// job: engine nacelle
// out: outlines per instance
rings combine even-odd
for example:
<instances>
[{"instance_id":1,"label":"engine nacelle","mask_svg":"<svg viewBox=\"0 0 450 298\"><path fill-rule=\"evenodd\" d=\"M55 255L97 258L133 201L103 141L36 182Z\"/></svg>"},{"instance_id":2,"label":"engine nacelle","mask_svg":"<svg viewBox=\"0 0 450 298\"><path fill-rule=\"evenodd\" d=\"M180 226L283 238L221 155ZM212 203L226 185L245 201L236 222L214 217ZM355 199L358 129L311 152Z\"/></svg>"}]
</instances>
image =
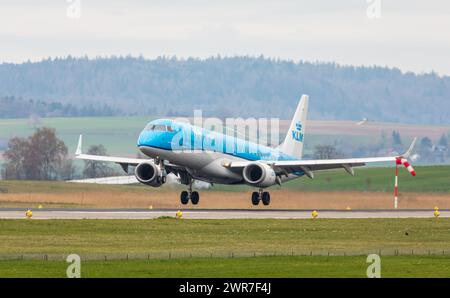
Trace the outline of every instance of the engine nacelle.
<instances>
[{"instance_id":1,"label":"engine nacelle","mask_svg":"<svg viewBox=\"0 0 450 298\"><path fill-rule=\"evenodd\" d=\"M135 169L135 175L138 181L144 184L154 187L158 187L165 183L166 179L165 171L164 173L159 166L151 162L144 162L139 164L138 164Z\"/></svg>"},{"instance_id":2,"label":"engine nacelle","mask_svg":"<svg viewBox=\"0 0 450 298\"><path fill-rule=\"evenodd\" d=\"M243 177L246 183L253 186L258 187L268 187L274 185L276 182L276 173L271 167L266 164L255 162L248 165L244 167L243 172Z\"/></svg>"}]
</instances>

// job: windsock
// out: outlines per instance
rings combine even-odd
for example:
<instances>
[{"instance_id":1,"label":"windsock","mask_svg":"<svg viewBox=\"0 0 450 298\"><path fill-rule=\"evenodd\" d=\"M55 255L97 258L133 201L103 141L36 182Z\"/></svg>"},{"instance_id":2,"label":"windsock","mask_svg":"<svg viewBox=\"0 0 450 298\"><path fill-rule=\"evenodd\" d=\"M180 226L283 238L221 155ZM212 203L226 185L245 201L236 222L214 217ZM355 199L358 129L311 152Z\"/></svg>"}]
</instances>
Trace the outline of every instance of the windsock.
<instances>
[{"instance_id":1,"label":"windsock","mask_svg":"<svg viewBox=\"0 0 450 298\"><path fill-rule=\"evenodd\" d=\"M401 157L397 157L396 160L396 164L398 165L402 164L409 172L412 176L416 176L416 173L414 169L411 165L406 158Z\"/></svg>"},{"instance_id":2,"label":"windsock","mask_svg":"<svg viewBox=\"0 0 450 298\"><path fill-rule=\"evenodd\" d=\"M402 157L397 157L396 160L395 174L394 189L394 208L397 209L398 205L398 167L399 165L403 165L409 172L412 176L416 176L416 172L415 171L411 165L407 160L406 158Z\"/></svg>"}]
</instances>

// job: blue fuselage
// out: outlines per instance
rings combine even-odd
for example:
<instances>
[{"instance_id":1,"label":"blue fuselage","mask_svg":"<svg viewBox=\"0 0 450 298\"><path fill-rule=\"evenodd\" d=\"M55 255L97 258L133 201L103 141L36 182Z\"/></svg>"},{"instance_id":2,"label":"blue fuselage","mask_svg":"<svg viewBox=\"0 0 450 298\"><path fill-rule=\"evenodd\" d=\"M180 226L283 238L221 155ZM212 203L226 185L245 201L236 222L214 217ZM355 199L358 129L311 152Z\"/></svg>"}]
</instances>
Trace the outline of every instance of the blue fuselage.
<instances>
[{"instance_id":1,"label":"blue fuselage","mask_svg":"<svg viewBox=\"0 0 450 298\"><path fill-rule=\"evenodd\" d=\"M296 159L285 154L274 148L258 144L239 138L195 126L166 119L159 119L149 123L140 134L137 143L138 148L152 148L171 151L203 151L220 153L239 158L252 161L263 160L294 160Z\"/></svg>"}]
</instances>

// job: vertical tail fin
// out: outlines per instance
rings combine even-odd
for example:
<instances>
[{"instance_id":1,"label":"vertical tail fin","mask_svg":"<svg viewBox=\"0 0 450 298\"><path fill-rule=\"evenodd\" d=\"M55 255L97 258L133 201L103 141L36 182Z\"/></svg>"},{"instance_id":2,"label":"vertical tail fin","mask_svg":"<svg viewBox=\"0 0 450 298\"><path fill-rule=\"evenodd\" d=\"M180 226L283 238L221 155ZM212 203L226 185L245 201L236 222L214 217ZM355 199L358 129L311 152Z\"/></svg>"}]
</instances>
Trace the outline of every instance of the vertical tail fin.
<instances>
[{"instance_id":1,"label":"vertical tail fin","mask_svg":"<svg viewBox=\"0 0 450 298\"><path fill-rule=\"evenodd\" d=\"M306 119L307 117L308 103L309 99L308 95L302 95L296 110L288 131L284 141L279 147L280 151L286 154L296 158L301 159L302 157Z\"/></svg>"}]
</instances>

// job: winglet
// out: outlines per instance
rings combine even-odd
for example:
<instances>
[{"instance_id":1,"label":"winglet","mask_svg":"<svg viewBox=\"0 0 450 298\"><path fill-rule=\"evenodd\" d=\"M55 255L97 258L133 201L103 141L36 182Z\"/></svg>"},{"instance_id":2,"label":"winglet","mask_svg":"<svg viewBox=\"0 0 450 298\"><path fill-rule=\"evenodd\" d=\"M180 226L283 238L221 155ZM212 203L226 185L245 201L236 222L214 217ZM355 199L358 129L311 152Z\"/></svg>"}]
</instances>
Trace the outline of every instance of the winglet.
<instances>
[{"instance_id":1,"label":"winglet","mask_svg":"<svg viewBox=\"0 0 450 298\"><path fill-rule=\"evenodd\" d=\"M402 157L407 158L409 157L415 145L417 138L418 137L414 137L414 138L408 150L403 154L402 153Z\"/></svg>"},{"instance_id":2,"label":"winglet","mask_svg":"<svg viewBox=\"0 0 450 298\"><path fill-rule=\"evenodd\" d=\"M77 155L81 155L82 153L82 135L80 134L77 147L75 154L77 157Z\"/></svg>"}]
</instances>

